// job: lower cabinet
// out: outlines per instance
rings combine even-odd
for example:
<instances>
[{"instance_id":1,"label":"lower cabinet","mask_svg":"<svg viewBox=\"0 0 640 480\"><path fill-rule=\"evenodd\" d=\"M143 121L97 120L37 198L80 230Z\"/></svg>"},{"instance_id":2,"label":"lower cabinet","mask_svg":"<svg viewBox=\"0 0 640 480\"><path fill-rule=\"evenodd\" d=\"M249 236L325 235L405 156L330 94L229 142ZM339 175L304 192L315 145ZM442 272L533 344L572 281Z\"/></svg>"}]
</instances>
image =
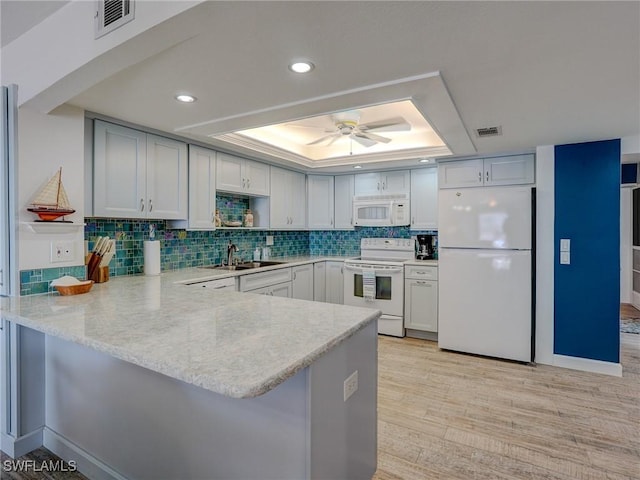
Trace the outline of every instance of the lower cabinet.
<instances>
[{"instance_id":1,"label":"lower cabinet","mask_svg":"<svg viewBox=\"0 0 640 480\"><path fill-rule=\"evenodd\" d=\"M291 268L292 283L292 298L314 301L314 265L310 263L304 265L296 266Z\"/></svg>"},{"instance_id":2,"label":"lower cabinet","mask_svg":"<svg viewBox=\"0 0 640 480\"><path fill-rule=\"evenodd\" d=\"M326 264L325 260L314 264L314 293L313 297L314 301L322 302L326 302Z\"/></svg>"},{"instance_id":3,"label":"lower cabinet","mask_svg":"<svg viewBox=\"0 0 640 480\"><path fill-rule=\"evenodd\" d=\"M342 304L344 303L344 298L343 285L344 281L343 272L343 268L344 262L340 261L327 261L326 263L325 300L327 303Z\"/></svg>"},{"instance_id":4,"label":"lower cabinet","mask_svg":"<svg viewBox=\"0 0 640 480\"><path fill-rule=\"evenodd\" d=\"M249 293L253 293L280 297L291 298L292 296L292 282L286 282L284 283L278 284L247 291Z\"/></svg>"},{"instance_id":5,"label":"lower cabinet","mask_svg":"<svg viewBox=\"0 0 640 480\"><path fill-rule=\"evenodd\" d=\"M417 330L427 332L438 332L438 294L437 267L429 266L421 267L413 266L409 266L405 268L405 315L404 320L406 329Z\"/></svg>"}]
</instances>

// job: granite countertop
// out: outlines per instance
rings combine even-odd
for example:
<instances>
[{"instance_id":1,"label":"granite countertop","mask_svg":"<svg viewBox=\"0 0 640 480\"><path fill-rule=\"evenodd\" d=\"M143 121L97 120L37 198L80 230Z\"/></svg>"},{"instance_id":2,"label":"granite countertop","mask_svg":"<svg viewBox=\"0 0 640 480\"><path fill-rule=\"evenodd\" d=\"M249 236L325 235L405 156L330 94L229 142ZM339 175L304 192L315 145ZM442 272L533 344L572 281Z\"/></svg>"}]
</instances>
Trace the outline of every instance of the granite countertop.
<instances>
[{"instance_id":1,"label":"granite countertop","mask_svg":"<svg viewBox=\"0 0 640 480\"><path fill-rule=\"evenodd\" d=\"M404 262L405 265L426 266L438 266L438 259L420 260L416 259L412 259Z\"/></svg>"},{"instance_id":2,"label":"granite countertop","mask_svg":"<svg viewBox=\"0 0 640 480\"><path fill-rule=\"evenodd\" d=\"M83 345L123 360L229 397L242 398L259 396L274 388L377 318L381 312L371 309L236 292L224 292L178 284L199 269L184 269L154 277L144 276L116 277L103 284L95 284L89 293L72 296L52 294L7 298L0 298L0 313L2 318L47 334ZM307 263L314 260L307 258L298 262Z\"/></svg>"}]
</instances>

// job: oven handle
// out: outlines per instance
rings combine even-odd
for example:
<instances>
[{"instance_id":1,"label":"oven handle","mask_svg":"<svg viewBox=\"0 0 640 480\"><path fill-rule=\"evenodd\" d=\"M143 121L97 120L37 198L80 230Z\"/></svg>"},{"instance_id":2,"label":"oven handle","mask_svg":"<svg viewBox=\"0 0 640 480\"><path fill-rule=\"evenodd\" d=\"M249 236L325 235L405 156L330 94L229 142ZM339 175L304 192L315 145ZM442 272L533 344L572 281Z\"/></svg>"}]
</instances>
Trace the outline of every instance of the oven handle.
<instances>
[{"instance_id":1,"label":"oven handle","mask_svg":"<svg viewBox=\"0 0 640 480\"><path fill-rule=\"evenodd\" d=\"M381 269L376 267L372 266L372 270L376 271L376 275L380 274L389 273L399 273L403 271L403 268L399 267L394 267ZM359 266L357 267L345 264L344 267L345 270L353 271L361 273L366 267Z\"/></svg>"}]
</instances>

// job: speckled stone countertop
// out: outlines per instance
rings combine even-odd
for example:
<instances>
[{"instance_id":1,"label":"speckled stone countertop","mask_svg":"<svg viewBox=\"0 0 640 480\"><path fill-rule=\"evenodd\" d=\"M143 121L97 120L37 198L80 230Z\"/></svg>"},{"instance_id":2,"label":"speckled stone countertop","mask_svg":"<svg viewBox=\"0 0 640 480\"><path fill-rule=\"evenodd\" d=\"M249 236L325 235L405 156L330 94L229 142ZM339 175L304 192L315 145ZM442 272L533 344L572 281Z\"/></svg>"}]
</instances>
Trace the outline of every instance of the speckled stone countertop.
<instances>
[{"instance_id":1,"label":"speckled stone countertop","mask_svg":"<svg viewBox=\"0 0 640 480\"><path fill-rule=\"evenodd\" d=\"M126 361L226 396L240 398L260 396L274 388L377 318L381 312L377 310L245 293L223 292L178 284L199 269L184 269L154 277L142 276L116 277L103 284L95 284L89 293L70 297L52 294L0 299L0 313L2 318L47 334L83 345ZM297 261L303 263L320 260L309 258Z\"/></svg>"}]
</instances>

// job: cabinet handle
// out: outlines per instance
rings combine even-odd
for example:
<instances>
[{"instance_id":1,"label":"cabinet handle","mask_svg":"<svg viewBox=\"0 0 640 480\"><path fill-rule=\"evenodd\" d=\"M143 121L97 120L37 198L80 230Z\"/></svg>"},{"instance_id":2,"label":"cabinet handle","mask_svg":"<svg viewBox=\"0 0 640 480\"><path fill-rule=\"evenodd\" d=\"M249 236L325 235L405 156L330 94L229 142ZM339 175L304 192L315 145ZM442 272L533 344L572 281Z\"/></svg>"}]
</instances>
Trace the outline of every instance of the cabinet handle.
<instances>
[{"instance_id":1,"label":"cabinet handle","mask_svg":"<svg viewBox=\"0 0 640 480\"><path fill-rule=\"evenodd\" d=\"M417 280L416 284L417 283L421 285L424 285L431 286L427 281Z\"/></svg>"},{"instance_id":2,"label":"cabinet handle","mask_svg":"<svg viewBox=\"0 0 640 480\"><path fill-rule=\"evenodd\" d=\"M414 224L415 224L415 217L412 217L412 219L411 223Z\"/></svg>"},{"instance_id":3,"label":"cabinet handle","mask_svg":"<svg viewBox=\"0 0 640 480\"><path fill-rule=\"evenodd\" d=\"M245 188L246 188L246 181L243 177L242 182L242 187Z\"/></svg>"},{"instance_id":4,"label":"cabinet handle","mask_svg":"<svg viewBox=\"0 0 640 480\"><path fill-rule=\"evenodd\" d=\"M144 200L145 199L141 198L140 203L140 211L143 212L144 212L145 205L144 204Z\"/></svg>"},{"instance_id":5,"label":"cabinet handle","mask_svg":"<svg viewBox=\"0 0 640 480\"><path fill-rule=\"evenodd\" d=\"M377 189L379 192L380 188L380 182L378 182L377 185Z\"/></svg>"},{"instance_id":6,"label":"cabinet handle","mask_svg":"<svg viewBox=\"0 0 640 480\"><path fill-rule=\"evenodd\" d=\"M4 270L2 269L0 269L0 286L3 286L4 284Z\"/></svg>"},{"instance_id":7,"label":"cabinet handle","mask_svg":"<svg viewBox=\"0 0 640 480\"><path fill-rule=\"evenodd\" d=\"M149 199L149 212L152 212L153 208L152 199Z\"/></svg>"},{"instance_id":8,"label":"cabinet handle","mask_svg":"<svg viewBox=\"0 0 640 480\"><path fill-rule=\"evenodd\" d=\"M330 225L333 226L333 219L330 220Z\"/></svg>"},{"instance_id":9,"label":"cabinet handle","mask_svg":"<svg viewBox=\"0 0 640 480\"><path fill-rule=\"evenodd\" d=\"M293 280L297 279L296 278L297 273L295 272L293 272Z\"/></svg>"},{"instance_id":10,"label":"cabinet handle","mask_svg":"<svg viewBox=\"0 0 640 480\"><path fill-rule=\"evenodd\" d=\"M482 182L482 172L478 172L479 178L479 182Z\"/></svg>"},{"instance_id":11,"label":"cabinet handle","mask_svg":"<svg viewBox=\"0 0 640 480\"><path fill-rule=\"evenodd\" d=\"M251 178L247 179L247 187L249 190L250 186L250 179Z\"/></svg>"},{"instance_id":12,"label":"cabinet handle","mask_svg":"<svg viewBox=\"0 0 640 480\"><path fill-rule=\"evenodd\" d=\"M487 169L486 174L486 180L488 183L489 179L489 172Z\"/></svg>"},{"instance_id":13,"label":"cabinet handle","mask_svg":"<svg viewBox=\"0 0 640 480\"><path fill-rule=\"evenodd\" d=\"M386 188L386 182L383 182L382 185L382 189L385 190Z\"/></svg>"}]
</instances>

